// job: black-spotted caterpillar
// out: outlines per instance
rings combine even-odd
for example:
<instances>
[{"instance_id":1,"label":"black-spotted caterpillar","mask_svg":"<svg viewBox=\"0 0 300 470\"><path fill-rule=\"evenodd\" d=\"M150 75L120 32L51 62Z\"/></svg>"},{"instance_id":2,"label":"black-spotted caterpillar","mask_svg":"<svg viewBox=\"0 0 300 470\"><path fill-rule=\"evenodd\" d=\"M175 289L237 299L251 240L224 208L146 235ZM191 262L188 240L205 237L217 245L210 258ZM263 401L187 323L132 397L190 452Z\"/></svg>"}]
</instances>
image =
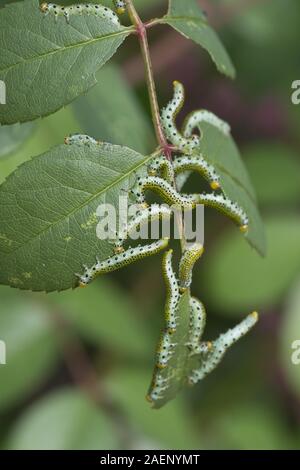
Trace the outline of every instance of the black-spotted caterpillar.
<instances>
[{"instance_id":1,"label":"black-spotted caterpillar","mask_svg":"<svg viewBox=\"0 0 300 470\"><path fill-rule=\"evenodd\" d=\"M158 253L167 247L169 240L166 238L161 240L156 241L148 245L140 246L134 248L130 248L123 252L115 255L105 260L101 261L97 261L91 268L85 267L85 271L83 275L78 274L80 287L85 287L95 279L99 275L111 272L126 266L134 262L144 258Z\"/></svg>"},{"instance_id":2,"label":"black-spotted caterpillar","mask_svg":"<svg viewBox=\"0 0 300 470\"><path fill-rule=\"evenodd\" d=\"M178 81L174 81L173 84L174 90L174 94L173 98L166 107L162 109L161 116L161 120L165 134L169 141L181 151L186 154L191 154L199 146L200 140L199 135L193 135L190 137L186 138L177 128L175 120L177 115L181 109L184 103L184 88L182 84Z\"/></svg>"},{"instance_id":3,"label":"black-spotted caterpillar","mask_svg":"<svg viewBox=\"0 0 300 470\"><path fill-rule=\"evenodd\" d=\"M174 272L172 264L172 260L173 250L170 250L165 253L163 257L162 270L167 294L166 298L165 311L165 323L166 329L169 334L173 334L176 330L177 324L177 314L178 304L180 296L179 289L179 285Z\"/></svg>"},{"instance_id":4,"label":"black-spotted caterpillar","mask_svg":"<svg viewBox=\"0 0 300 470\"><path fill-rule=\"evenodd\" d=\"M122 0L113 0L117 14L119 14L120 15L125 13L126 9L126 2Z\"/></svg>"},{"instance_id":5,"label":"black-spotted caterpillar","mask_svg":"<svg viewBox=\"0 0 300 470\"><path fill-rule=\"evenodd\" d=\"M157 220L166 219L170 219L172 215L172 210L167 206L156 204L152 204L150 207L142 209L132 218L129 220L128 224L121 228L117 236L115 244L115 251L120 252L122 248L125 241L139 228L144 224Z\"/></svg>"},{"instance_id":6,"label":"black-spotted caterpillar","mask_svg":"<svg viewBox=\"0 0 300 470\"><path fill-rule=\"evenodd\" d=\"M52 3L48 3L44 2L40 6L41 11L46 15L49 14L54 16L56 21L59 16L64 16L69 24L70 16L83 15L92 15L100 17L109 21L116 25L120 26L120 22L118 17L116 13L109 8L99 4L90 3L84 4L76 4L68 6L63 6Z\"/></svg>"},{"instance_id":7,"label":"black-spotted caterpillar","mask_svg":"<svg viewBox=\"0 0 300 470\"><path fill-rule=\"evenodd\" d=\"M203 255L204 249L203 245L199 243L195 243L186 249L182 255L179 267L179 275L180 289L183 291L190 287L192 280L192 276L193 268L198 259Z\"/></svg>"},{"instance_id":8,"label":"black-spotted caterpillar","mask_svg":"<svg viewBox=\"0 0 300 470\"><path fill-rule=\"evenodd\" d=\"M251 330L258 320L258 316L257 312L254 312L249 315L240 323L236 326L225 333L220 335L218 339L212 342L212 346L200 368L192 371L189 376L189 380L190 384L195 384L215 369L222 359L227 350L237 341Z\"/></svg>"}]
</instances>

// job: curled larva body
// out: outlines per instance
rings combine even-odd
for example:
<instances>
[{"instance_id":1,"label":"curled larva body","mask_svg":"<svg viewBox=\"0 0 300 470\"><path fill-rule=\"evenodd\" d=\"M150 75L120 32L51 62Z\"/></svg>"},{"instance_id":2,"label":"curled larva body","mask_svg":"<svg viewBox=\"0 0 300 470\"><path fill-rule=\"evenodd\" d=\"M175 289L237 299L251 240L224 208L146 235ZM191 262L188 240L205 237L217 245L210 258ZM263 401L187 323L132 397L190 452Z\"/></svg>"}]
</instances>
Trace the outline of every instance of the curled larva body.
<instances>
[{"instance_id":1,"label":"curled larva body","mask_svg":"<svg viewBox=\"0 0 300 470\"><path fill-rule=\"evenodd\" d=\"M172 184L174 180L174 171L172 163L165 157L164 156L160 156L153 159L148 166L148 172L149 176L157 176L161 177L167 181L168 183Z\"/></svg>"},{"instance_id":2,"label":"curled larva body","mask_svg":"<svg viewBox=\"0 0 300 470\"><path fill-rule=\"evenodd\" d=\"M189 341L188 345L194 355L199 353L199 347L207 343L202 343L200 346L200 342L205 328L206 320L206 311L204 306L202 302L200 302L196 297L190 297L190 328Z\"/></svg>"},{"instance_id":3,"label":"curled larva body","mask_svg":"<svg viewBox=\"0 0 300 470\"><path fill-rule=\"evenodd\" d=\"M182 84L178 81L174 81L173 84L174 90L174 94L173 98L166 107L162 109L161 114L161 120L167 139L175 146L181 151L186 154L191 154L199 145L200 140L198 135L193 135L188 138L184 137L181 133L177 128L175 120L177 115L181 109L184 103L184 88Z\"/></svg>"},{"instance_id":4,"label":"curled larva body","mask_svg":"<svg viewBox=\"0 0 300 470\"><path fill-rule=\"evenodd\" d=\"M137 199L138 203L145 203L145 191L150 190L154 192L160 196L166 203L180 209L190 209L194 208L197 204L199 200L199 195L182 195L175 190L170 184L161 178L148 176L149 177L138 177L137 181L137 185L133 191Z\"/></svg>"},{"instance_id":5,"label":"curled larva body","mask_svg":"<svg viewBox=\"0 0 300 470\"><path fill-rule=\"evenodd\" d=\"M170 334L167 330L164 330L161 335L160 341L158 346L157 353L156 366L158 369L162 369L166 367L167 367L168 362L172 356L173 353L173 349L176 345L177 344L172 342L172 338Z\"/></svg>"},{"instance_id":6,"label":"curled larva body","mask_svg":"<svg viewBox=\"0 0 300 470\"><path fill-rule=\"evenodd\" d=\"M125 13L126 9L126 2L122 0L113 0L114 6L115 4L115 9L117 13L118 14L120 15Z\"/></svg>"},{"instance_id":7,"label":"curled larva body","mask_svg":"<svg viewBox=\"0 0 300 470\"><path fill-rule=\"evenodd\" d=\"M231 130L229 125L225 122L212 113L208 111L204 110L197 110L189 114L186 118L183 125L183 134L185 138L190 138L193 134L194 130L197 129L201 134L201 123L205 122L210 124L219 129L224 135L228 136Z\"/></svg>"},{"instance_id":8,"label":"curled larva body","mask_svg":"<svg viewBox=\"0 0 300 470\"><path fill-rule=\"evenodd\" d=\"M120 25L119 19L115 12L114 12L109 8L99 4L87 3L89 4L76 4L68 6L63 6L52 3L47 3L45 2L41 4L40 9L45 15L49 14L54 16L56 20L60 16L64 16L69 24L70 16L87 15L93 15L107 20L116 25Z\"/></svg>"},{"instance_id":9,"label":"curled larva body","mask_svg":"<svg viewBox=\"0 0 300 470\"><path fill-rule=\"evenodd\" d=\"M195 243L187 248L184 252L181 258L179 268L179 279L180 289L183 290L189 288L192 282L192 276L193 268L198 259L203 255L204 249L203 245L199 243Z\"/></svg>"},{"instance_id":10,"label":"curled larva body","mask_svg":"<svg viewBox=\"0 0 300 470\"><path fill-rule=\"evenodd\" d=\"M98 145L100 142L86 134L79 134L75 133L77 134L72 134L66 137L65 136L64 143L67 145L84 145L88 146L92 144L93 145Z\"/></svg>"},{"instance_id":11,"label":"curled larva body","mask_svg":"<svg viewBox=\"0 0 300 470\"><path fill-rule=\"evenodd\" d=\"M203 157L202 155L194 155L190 156L184 156L176 157L173 162L173 166L174 170L176 176L183 172L189 171L193 171L198 172L202 176L209 182L212 189L215 190L220 188L220 177L217 173L213 165L209 164Z\"/></svg>"},{"instance_id":12,"label":"curled larva body","mask_svg":"<svg viewBox=\"0 0 300 470\"><path fill-rule=\"evenodd\" d=\"M177 311L179 299L180 298L178 280L177 282L176 276L173 269L172 262L173 250L169 250L164 254L162 264L162 268L163 276L166 288L167 296L166 294L165 312L166 330L171 334L175 333L177 326Z\"/></svg>"},{"instance_id":13,"label":"curled larva body","mask_svg":"<svg viewBox=\"0 0 300 470\"><path fill-rule=\"evenodd\" d=\"M147 208L141 209L136 215L136 216L129 220L128 225L121 229L117 236L117 239L115 243L115 250L119 251L118 250L131 235L135 231L145 223L156 221L154 220L170 219L172 215L172 211L169 207L162 205L157 204L153 204Z\"/></svg>"},{"instance_id":14,"label":"curled larva body","mask_svg":"<svg viewBox=\"0 0 300 470\"><path fill-rule=\"evenodd\" d=\"M169 240L166 238L161 240L156 241L148 245L140 246L134 248L130 248L123 252L115 255L105 260L97 263L90 268L86 268L84 274L79 276L79 287L85 287L91 282L99 275L111 272L126 266L134 262L144 258L155 254L166 248L168 245Z\"/></svg>"},{"instance_id":15,"label":"curled larva body","mask_svg":"<svg viewBox=\"0 0 300 470\"><path fill-rule=\"evenodd\" d=\"M220 335L217 340L213 341L211 351L207 355L202 365L199 369L193 370L189 377L189 384L195 384L215 369L222 359L227 350L237 341L251 330L258 320L258 316L257 312L253 312L253 313L247 316L243 321L233 328L229 330L225 333Z\"/></svg>"},{"instance_id":16,"label":"curled larva body","mask_svg":"<svg viewBox=\"0 0 300 470\"><path fill-rule=\"evenodd\" d=\"M249 221L247 214L244 211L238 204L233 202L229 199L224 197L223 195L207 194L199 194L199 204L210 207L214 208L223 213L236 223L239 227L242 233L246 233L248 231Z\"/></svg>"}]
</instances>

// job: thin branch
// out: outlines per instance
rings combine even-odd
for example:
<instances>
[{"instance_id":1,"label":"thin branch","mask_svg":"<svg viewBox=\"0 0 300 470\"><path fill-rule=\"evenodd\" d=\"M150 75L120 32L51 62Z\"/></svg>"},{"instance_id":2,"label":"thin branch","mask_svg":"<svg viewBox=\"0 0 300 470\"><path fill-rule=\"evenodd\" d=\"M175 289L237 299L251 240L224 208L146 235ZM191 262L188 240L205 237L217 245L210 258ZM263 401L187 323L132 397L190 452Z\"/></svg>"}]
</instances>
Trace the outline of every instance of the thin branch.
<instances>
[{"instance_id":1,"label":"thin branch","mask_svg":"<svg viewBox=\"0 0 300 470\"><path fill-rule=\"evenodd\" d=\"M153 65L156 72L160 72L169 68L190 50L195 46L193 42L179 37L177 32L173 31L168 31L164 36L159 38L154 44L152 48ZM263 3L270 2L270 0L238 0L234 3L229 5L213 5L207 0L199 0L200 6L208 13L209 23L217 29L221 29L224 26L229 23L252 7ZM131 58L125 63L123 67L127 80L133 85L139 84L144 78L144 74L142 61L140 55ZM144 25L148 29L161 23L161 19L152 19Z\"/></svg>"},{"instance_id":2,"label":"thin branch","mask_svg":"<svg viewBox=\"0 0 300 470\"><path fill-rule=\"evenodd\" d=\"M126 0L129 16L133 25L134 25L139 39L145 70L150 103L151 106L152 118L158 142L168 159L171 160L171 153L161 125L159 109L153 72L146 29L145 25L141 20L131 0Z\"/></svg>"},{"instance_id":3,"label":"thin branch","mask_svg":"<svg viewBox=\"0 0 300 470\"><path fill-rule=\"evenodd\" d=\"M139 16L133 4L132 0L126 0L129 16L133 25L136 27L143 59L149 97L151 108L153 122L158 142L161 149L168 160L172 162L172 155L173 147L168 143L163 130L160 117L160 112L157 97L155 82L154 80L152 64L150 54L146 27ZM186 245L184 225L181 212L176 211L175 215L179 233L182 250L184 250ZM173 185L176 190L176 181L174 177Z\"/></svg>"}]
</instances>

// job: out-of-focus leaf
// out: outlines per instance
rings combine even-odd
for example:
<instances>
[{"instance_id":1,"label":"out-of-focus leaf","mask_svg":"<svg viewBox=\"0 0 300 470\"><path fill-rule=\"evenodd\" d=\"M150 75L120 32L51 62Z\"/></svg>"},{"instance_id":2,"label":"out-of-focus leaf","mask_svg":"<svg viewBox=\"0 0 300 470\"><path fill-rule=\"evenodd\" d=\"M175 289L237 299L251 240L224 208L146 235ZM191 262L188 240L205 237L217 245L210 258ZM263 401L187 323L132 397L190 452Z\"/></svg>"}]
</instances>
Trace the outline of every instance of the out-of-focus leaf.
<instances>
[{"instance_id":1,"label":"out-of-focus leaf","mask_svg":"<svg viewBox=\"0 0 300 470\"><path fill-rule=\"evenodd\" d=\"M0 42L1 55L0 64L0 79L6 83L7 104L0 106L0 122L6 124L28 121L53 113L86 91L96 83L95 72L111 58L130 32L130 29L98 16L90 15L71 16L69 25L64 17L54 18L52 14L46 16L39 10L39 2L35 0L24 0L26 1L7 6L0 10L0 27L1 31Z\"/></svg>"},{"instance_id":2,"label":"out-of-focus leaf","mask_svg":"<svg viewBox=\"0 0 300 470\"><path fill-rule=\"evenodd\" d=\"M8 448L16 450L94 450L108 449L110 450L118 448L118 441L113 426L107 416L86 397L79 392L72 389L67 388L47 396L29 408L17 422L11 432L8 441Z\"/></svg>"},{"instance_id":3,"label":"out-of-focus leaf","mask_svg":"<svg viewBox=\"0 0 300 470\"><path fill-rule=\"evenodd\" d=\"M169 9L167 15L161 19L161 23L165 23L171 26L184 36L192 40L208 51L219 71L232 78L235 76L235 71L232 63L223 45L215 32L209 25L196 0L169 0Z\"/></svg>"},{"instance_id":4,"label":"out-of-focus leaf","mask_svg":"<svg viewBox=\"0 0 300 470\"><path fill-rule=\"evenodd\" d=\"M76 116L84 132L90 135L97 135L102 140L111 142L115 144L125 145L140 152L145 153L152 151L155 146L153 133L150 125L133 92L122 76L120 70L115 66L107 66L97 74L97 78L98 84L85 96L80 98L73 103L73 107Z\"/></svg>"},{"instance_id":5,"label":"out-of-focus leaf","mask_svg":"<svg viewBox=\"0 0 300 470\"><path fill-rule=\"evenodd\" d=\"M225 411L220 415L212 425L214 430L215 448L224 449L247 450L280 450L293 448L294 442L289 438L288 434L287 425L285 429L282 424L284 420L277 415L273 409L264 404L264 406L249 403L245 404L240 404Z\"/></svg>"},{"instance_id":6,"label":"out-of-focus leaf","mask_svg":"<svg viewBox=\"0 0 300 470\"><path fill-rule=\"evenodd\" d=\"M58 348L50 318L48 317L46 309L41 307L31 296L1 287L0 292L1 297L0 314L0 339L6 343L6 365L0 365L0 409L5 410L23 400L42 383L52 370L58 355Z\"/></svg>"},{"instance_id":7,"label":"out-of-focus leaf","mask_svg":"<svg viewBox=\"0 0 300 470\"><path fill-rule=\"evenodd\" d=\"M200 145L201 151L205 158L214 165L220 175L222 189L225 195L230 199L238 203L246 212L249 218L249 229L246 235L247 240L260 254L264 255L266 251L266 245L264 229L257 207L255 193L247 172L238 150L231 135L226 135L213 125L204 122L200 124L201 132L201 143Z\"/></svg>"},{"instance_id":8,"label":"out-of-focus leaf","mask_svg":"<svg viewBox=\"0 0 300 470\"><path fill-rule=\"evenodd\" d=\"M212 303L222 312L234 315L242 315L245 310L253 310L274 305L280 300L299 270L300 266L300 221L298 216L290 216L269 218L266 222L266 229L268 245L268 253L266 258L262 259L258 258L248 246L242 242L241 237L236 233L231 232L221 238L211 250L211 254L208 253L205 269L205 275L201 280L204 291L208 293Z\"/></svg>"},{"instance_id":9,"label":"out-of-focus leaf","mask_svg":"<svg viewBox=\"0 0 300 470\"><path fill-rule=\"evenodd\" d=\"M150 373L140 369L123 369L114 373L109 379L108 383L113 397L119 401L130 422L136 431L137 435L146 437L157 443L157 448L162 449L186 449L201 448L201 440L200 436L196 434L190 423L187 411L184 407L182 401L178 398L160 410L154 411L145 400L145 396L149 382L151 378Z\"/></svg>"},{"instance_id":10,"label":"out-of-focus leaf","mask_svg":"<svg viewBox=\"0 0 300 470\"><path fill-rule=\"evenodd\" d=\"M33 131L35 126L31 123L27 123L22 125L18 124L13 125L9 126L0 126L0 157L10 154L16 150L21 144L23 144Z\"/></svg>"},{"instance_id":11,"label":"out-of-focus leaf","mask_svg":"<svg viewBox=\"0 0 300 470\"><path fill-rule=\"evenodd\" d=\"M300 322L299 318L300 310L300 279L298 278L294 285L288 300L287 306L284 314L280 340L280 348L281 362L285 373L290 385L295 392L300 396Z\"/></svg>"},{"instance_id":12,"label":"out-of-focus leaf","mask_svg":"<svg viewBox=\"0 0 300 470\"><path fill-rule=\"evenodd\" d=\"M58 306L84 336L95 344L104 346L110 349L116 349L118 352L135 355L139 359L149 359L149 354L151 354L151 345L149 336L141 321L141 315L137 308L129 298L126 293L107 279L102 278L100 282L96 282L87 289L81 289L74 292L69 292L57 294L52 294L46 298L57 308Z\"/></svg>"},{"instance_id":13,"label":"out-of-focus leaf","mask_svg":"<svg viewBox=\"0 0 300 470\"><path fill-rule=\"evenodd\" d=\"M128 148L102 143L88 146L72 145L63 145L56 147L42 155L26 162L7 178L0 188L0 282L15 287L37 291L64 290L77 285L76 272L81 272L83 264L94 265L96 255L102 260L112 255L112 247L108 240L99 240L95 231L99 220L96 211L100 204L111 204L118 211L120 195L132 185L134 174L152 157L139 154Z\"/></svg>"},{"instance_id":14,"label":"out-of-focus leaf","mask_svg":"<svg viewBox=\"0 0 300 470\"><path fill-rule=\"evenodd\" d=\"M284 145L278 143L274 144L266 144L254 145L244 150L242 155L245 157L247 168L257 193L259 203L266 205L280 206L299 203L300 199L300 160L297 154Z\"/></svg>"},{"instance_id":15,"label":"out-of-focus leaf","mask_svg":"<svg viewBox=\"0 0 300 470\"><path fill-rule=\"evenodd\" d=\"M253 91L255 95L280 89L285 94L287 105L291 95L290 83L299 77L295 71L295 59L298 53L298 42L300 10L300 3L293 0L273 0L269 2L257 2L248 9L246 14L236 15L230 23L229 32L232 36L232 43L237 46L231 48L231 54L238 67L238 73L239 81L248 92ZM276 60L274 60L272 51L276 51ZM270 91L270 77L272 77L272 86ZM297 108L291 104L290 108Z\"/></svg>"},{"instance_id":16,"label":"out-of-focus leaf","mask_svg":"<svg viewBox=\"0 0 300 470\"><path fill-rule=\"evenodd\" d=\"M70 105L36 123L36 130L30 138L16 151L10 155L10 158L0 159L0 184L4 181L8 175L14 171L18 166L28 160L34 155L40 154L46 151L53 146L62 143L65 136L75 132L80 132L82 131L78 123L74 117ZM21 126L32 126L32 123L25 123Z\"/></svg>"}]
</instances>

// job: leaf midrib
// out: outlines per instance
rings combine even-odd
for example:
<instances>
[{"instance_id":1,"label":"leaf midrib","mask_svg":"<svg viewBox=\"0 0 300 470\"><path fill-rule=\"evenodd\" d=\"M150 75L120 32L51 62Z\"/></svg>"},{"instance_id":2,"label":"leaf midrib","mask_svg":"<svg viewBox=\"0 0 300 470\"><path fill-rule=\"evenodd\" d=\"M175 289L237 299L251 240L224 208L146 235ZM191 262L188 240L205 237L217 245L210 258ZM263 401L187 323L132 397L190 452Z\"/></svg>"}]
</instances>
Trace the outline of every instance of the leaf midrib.
<instances>
[{"instance_id":1,"label":"leaf midrib","mask_svg":"<svg viewBox=\"0 0 300 470\"><path fill-rule=\"evenodd\" d=\"M108 34L108 35L90 39L91 40L77 42L76 44L72 44L67 46L61 47L58 49L38 55L15 63L3 69L0 69L0 72L6 73L11 69L25 63L27 64L38 60L42 60L44 56L45 57L49 57L56 54L66 52L73 49L87 46L96 42L113 38L122 35L126 36L135 30L133 27L126 27L120 31Z\"/></svg>"},{"instance_id":2,"label":"leaf midrib","mask_svg":"<svg viewBox=\"0 0 300 470\"><path fill-rule=\"evenodd\" d=\"M65 219L68 219L75 213L91 203L95 199L100 196L119 183L128 177L133 173L143 166L150 160L153 158L153 153L147 157L140 163L129 171L124 174L120 177L115 180L109 185L104 189L96 193L83 203L75 208L70 212L64 215L57 220L52 224L48 225L47 227L36 234L31 238L27 240L13 250L8 253L10 255L17 252L29 243L32 243L35 239L39 238L42 234L49 230L53 228L60 223Z\"/></svg>"}]
</instances>

